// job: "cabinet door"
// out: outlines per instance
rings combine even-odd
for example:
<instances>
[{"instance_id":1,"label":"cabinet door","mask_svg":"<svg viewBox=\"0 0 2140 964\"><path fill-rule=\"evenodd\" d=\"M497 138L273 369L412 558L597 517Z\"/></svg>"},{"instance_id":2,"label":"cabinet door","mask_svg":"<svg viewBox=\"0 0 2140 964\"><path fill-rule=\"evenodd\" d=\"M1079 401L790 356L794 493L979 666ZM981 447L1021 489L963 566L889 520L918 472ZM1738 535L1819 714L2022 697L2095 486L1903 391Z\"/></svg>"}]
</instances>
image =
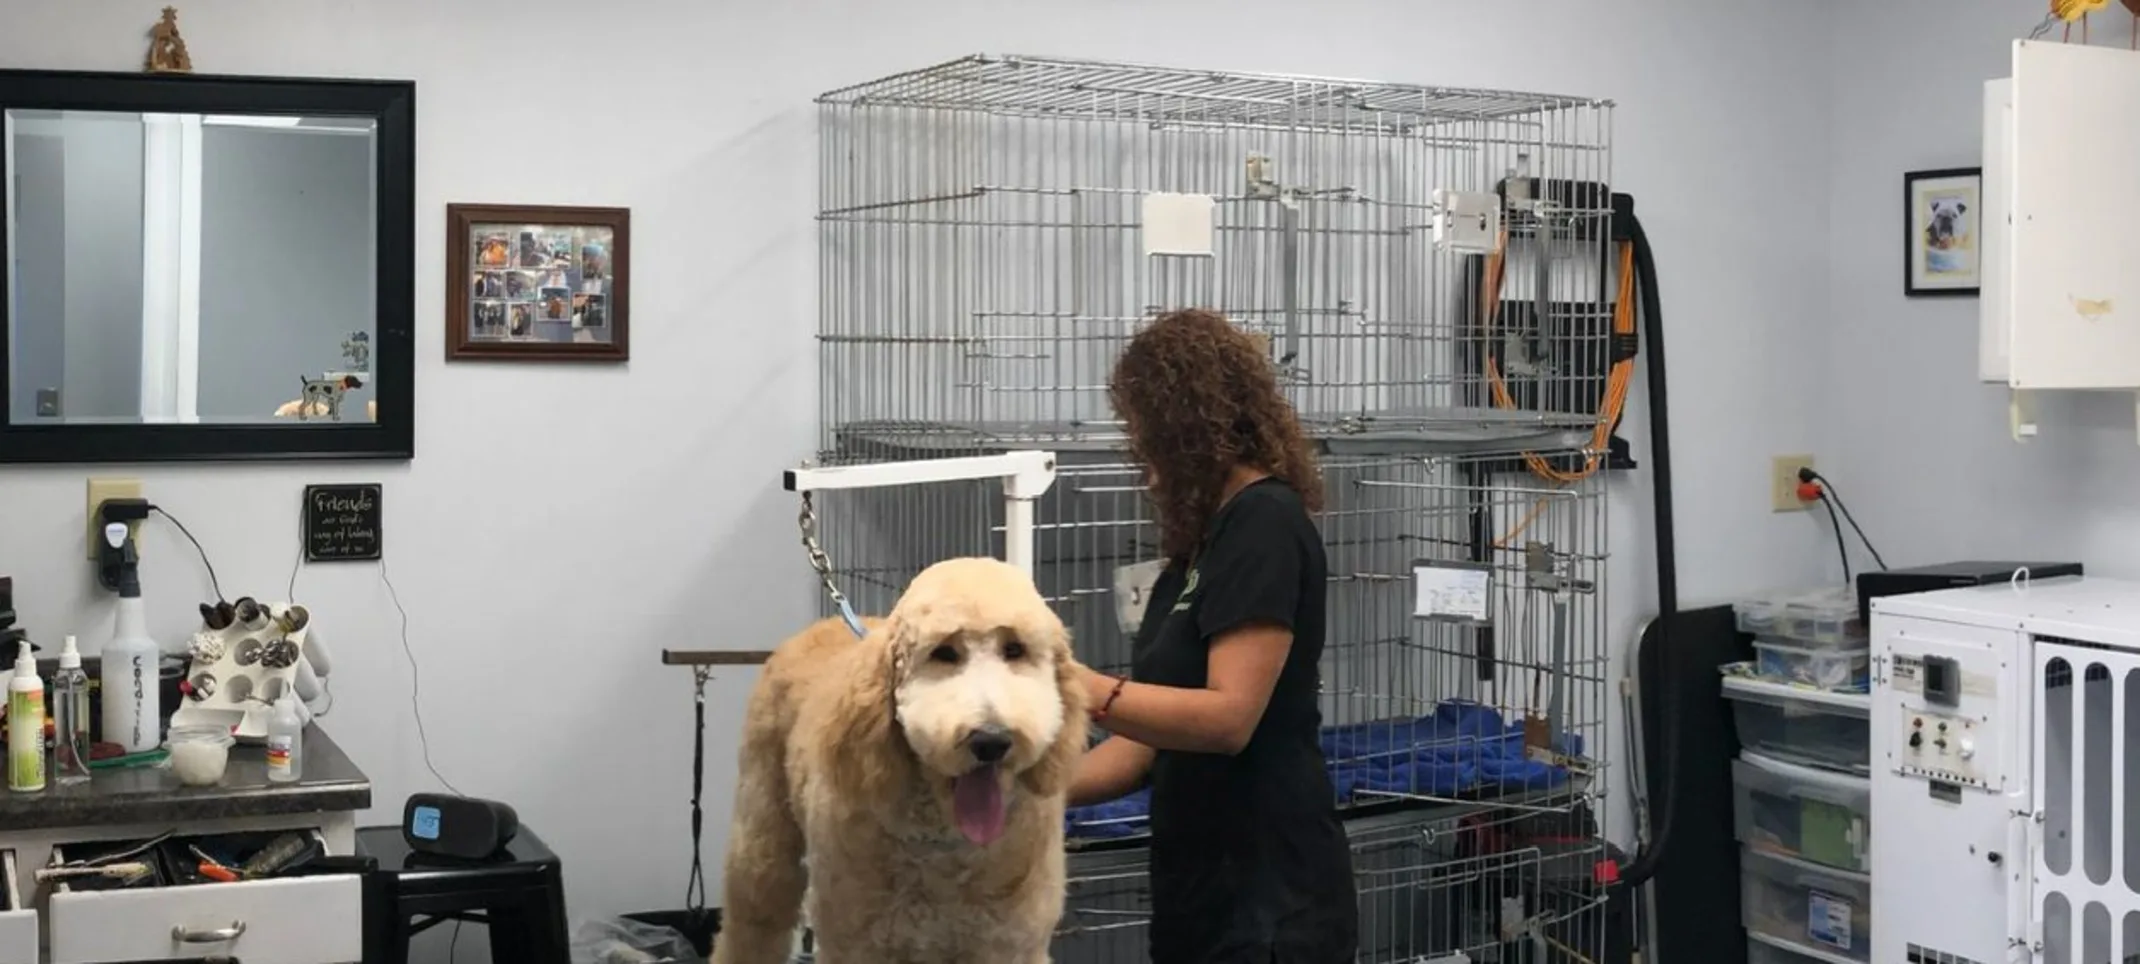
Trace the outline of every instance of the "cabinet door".
<instances>
[{"instance_id":1,"label":"cabinet door","mask_svg":"<svg viewBox=\"0 0 2140 964\"><path fill-rule=\"evenodd\" d=\"M2017 41L2013 47L2010 270L2005 279L2011 298L2010 384L2017 389L2140 389L2140 271L2134 268L2140 216L2140 122L2140 52L2036 41Z\"/></svg>"}]
</instances>

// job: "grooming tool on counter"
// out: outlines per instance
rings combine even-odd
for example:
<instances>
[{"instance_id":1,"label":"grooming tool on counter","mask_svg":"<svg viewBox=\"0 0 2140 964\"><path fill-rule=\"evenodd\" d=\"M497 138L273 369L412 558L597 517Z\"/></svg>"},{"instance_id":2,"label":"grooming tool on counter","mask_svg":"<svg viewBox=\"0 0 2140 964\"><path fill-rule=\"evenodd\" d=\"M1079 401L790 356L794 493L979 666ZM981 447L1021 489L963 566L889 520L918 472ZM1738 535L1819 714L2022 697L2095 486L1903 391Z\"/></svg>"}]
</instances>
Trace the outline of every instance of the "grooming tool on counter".
<instances>
[{"instance_id":1,"label":"grooming tool on counter","mask_svg":"<svg viewBox=\"0 0 2140 964\"><path fill-rule=\"evenodd\" d=\"M403 838L415 852L468 860L484 859L500 851L515 837L519 828L517 814L512 807L501 802L443 794L419 793L410 795L405 804L402 822Z\"/></svg>"},{"instance_id":2,"label":"grooming tool on counter","mask_svg":"<svg viewBox=\"0 0 2140 964\"><path fill-rule=\"evenodd\" d=\"M40 883L95 877L109 878L129 884L151 876L152 870L148 864L136 861L127 861L98 865L68 865L40 868L35 872L35 880Z\"/></svg>"},{"instance_id":3,"label":"grooming tool on counter","mask_svg":"<svg viewBox=\"0 0 2140 964\"><path fill-rule=\"evenodd\" d=\"M263 603L249 596L228 604L227 623L223 607L202 606L203 626L194 632L186 647L191 663L181 690L184 696L172 717L172 727L215 726L230 728L238 741L258 742L266 739L279 702L286 694L293 697L300 730L312 717L304 702L320 697L329 666L326 651L310 612L304 606L287 603Z\"/></svg>"},{"instance_id":4,"label":"grooming tool on counter","mask_svg":"<svg viewBox=\"0 0 2140 964\"><path fill-rule=\"evenodd\" d=\"M88 766L92 771L134 768L157 765L168 759L169 751L161 747L147 752L128 754L117 744L106 742L92 744Z\"/></svg>"}]
</instances>

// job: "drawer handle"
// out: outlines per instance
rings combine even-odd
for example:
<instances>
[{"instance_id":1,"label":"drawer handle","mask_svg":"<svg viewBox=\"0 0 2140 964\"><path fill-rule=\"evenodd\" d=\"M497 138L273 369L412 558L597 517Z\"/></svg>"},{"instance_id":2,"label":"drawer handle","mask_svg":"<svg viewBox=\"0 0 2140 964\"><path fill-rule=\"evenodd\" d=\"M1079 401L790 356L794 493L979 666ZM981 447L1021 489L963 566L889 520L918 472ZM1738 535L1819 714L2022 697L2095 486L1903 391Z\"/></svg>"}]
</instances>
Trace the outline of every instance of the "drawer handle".
<instances>
[{"instance_id":1,"label":"drawer handle","mask_svg":"<svg viewBox=\"0 0 2140 964\"><path fill-rule=\"evenodd\" d=\"M236 940L246 931L247 925L242 921L233 921L229 927L207 930L194 930L181 925L174 926L172 930L173 939L177 942L195 944L224 943Z\"/></svg>"}]
</instances>

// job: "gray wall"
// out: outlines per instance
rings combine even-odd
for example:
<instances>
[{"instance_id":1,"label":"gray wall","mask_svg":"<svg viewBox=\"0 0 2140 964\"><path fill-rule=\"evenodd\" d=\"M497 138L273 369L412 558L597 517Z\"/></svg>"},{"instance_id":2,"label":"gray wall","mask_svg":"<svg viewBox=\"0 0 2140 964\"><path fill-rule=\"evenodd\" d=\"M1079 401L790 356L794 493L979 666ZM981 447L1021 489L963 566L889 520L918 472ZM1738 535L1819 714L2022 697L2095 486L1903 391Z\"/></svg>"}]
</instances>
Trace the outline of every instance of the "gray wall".
<instances>
[{"instance_id":1,"label":"gray wall","mask_svg":"<svg viewBox=\"0 0 2140 964\"><path fill-rule=\"evenodd\" d=\"M11 316L11 334L9 419L15 422L36 420L35 400L39 388L60 387L64 379L66 315L64 184L64 144L59 136L17 134L12 151L16 184L15 234L18 239L10 306L0 317Z\"/></svg>"},{"instance_id":2,"label":"gray wall","mask_svg":"<svg viewBox=\"0 0 2140 964\"><path fill-rule=\"evenodd\" d=\"M198 413L204 421L254 420L271 415L277 406L299 397L300 379L347 367L339 346L351 331L373 332L376 318L371 253L373 221L370 137L312 132L301 129L206 126L202 135L202 201ZM344 401L344 420L363 420L365 402L374 397L369 382Z\"/></svg>"}]
</instances>

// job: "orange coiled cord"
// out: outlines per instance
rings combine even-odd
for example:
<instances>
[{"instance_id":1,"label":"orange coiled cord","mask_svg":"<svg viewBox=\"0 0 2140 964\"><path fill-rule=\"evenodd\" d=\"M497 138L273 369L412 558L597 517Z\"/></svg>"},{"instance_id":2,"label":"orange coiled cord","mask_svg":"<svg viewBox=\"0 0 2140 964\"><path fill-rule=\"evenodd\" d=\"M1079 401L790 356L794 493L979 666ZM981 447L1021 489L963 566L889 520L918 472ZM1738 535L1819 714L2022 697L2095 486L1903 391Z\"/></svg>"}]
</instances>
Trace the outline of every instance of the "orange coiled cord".
<instances>
[{"instance_id":1,"label":"orange coiled cord","mask_svg":"<svg viewBox=\"0 0 2140 964\"><path fill-rule=\"evenodd\" d=\"M1623 410L1631 388L1634 358L1630 357L1614 361L1608 373L1591 442L1579 471L1561 469L1535 453L1524 453L1523 458L1530 471L1544 480L1565 484L1582 481L1597 471L1609 450L1611 436ZM1492 400L1498 408L1513 409L1517 405L1504 379L1490 340L1496 327L1504 271L1507 234L1504 230L1493 252L1488 257L1485 275L1482 328L1489 340L1485 354L1485 370L1489 380ZM1632 336L1636 330L1634 251L1631 241L1618 244L1619 277L1612 331L1617 336Z\"/></svg>"}]
</instances>

